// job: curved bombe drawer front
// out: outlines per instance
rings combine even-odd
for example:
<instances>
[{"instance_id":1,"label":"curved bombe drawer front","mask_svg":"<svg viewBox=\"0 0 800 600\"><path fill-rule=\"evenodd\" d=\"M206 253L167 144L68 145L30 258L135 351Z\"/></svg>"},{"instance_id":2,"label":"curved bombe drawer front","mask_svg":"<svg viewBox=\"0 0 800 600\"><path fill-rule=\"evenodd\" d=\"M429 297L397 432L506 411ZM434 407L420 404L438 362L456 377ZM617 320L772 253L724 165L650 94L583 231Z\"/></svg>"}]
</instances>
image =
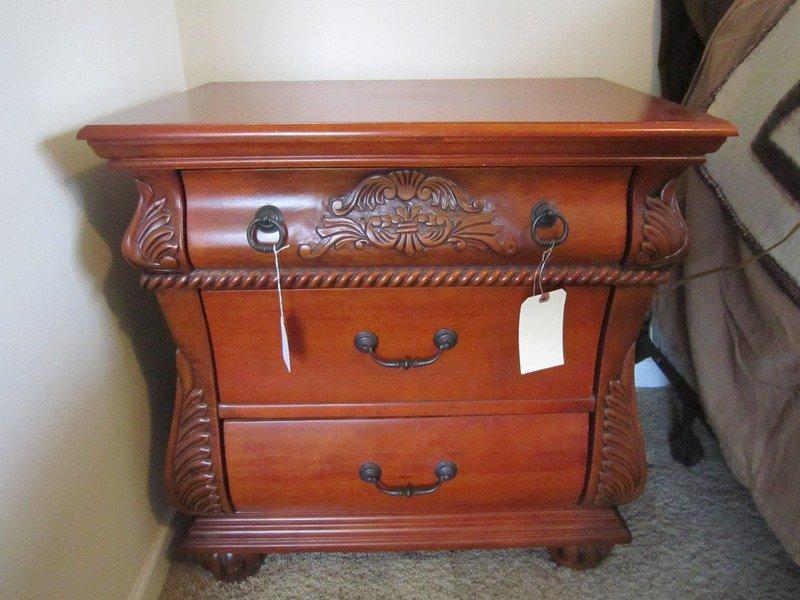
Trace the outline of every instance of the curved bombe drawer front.
<instances>
[{"instance_id":1,"label":"curved bombe drawer front","mask_svg":"<svg viewBox=\"0 0 800 600\"><path fill-rule=\"evenodd\" d=\"M443 509L561 507L577 504L583 486L587 456L588 413L576 414L345 420L260 421L225 421L224 430L227 480L235 510L247 512L258 511L271 514L334 511L348 514L393 513ZM379 472L381 477L376 485L374 476Z\"/></svg>"},{"instance_id":2,"label":"curved bombe drawer front","mask_svg":"<svg viewBox=\"0 0 800 600\"><path fill-rule=\"evenodd\" d=\"M518 322L521 303L532 294L531 286L499 288L411 288L292 290L283 293L292 372L286 372L281 355L278 296L276 291L202 291L213 349L220 401L223 405L249 405L377 404L387 402L477 401L492 400L540 402L591 399L598 340L609 288L603 286L567 288L564 334L565 364L521 376L518 351ZM372 332L372 341L359 337L360 351L354 339L362 332ZM362 346L377 341L373 357ZM448 329L455 333L456 340L438 332ZM408 359L419 361L414 365L401 363Z\"/></svg>"},{"instance_id":3,"label":"curved bombe drawer front","mask_svg":"<svg viewBox=\"0 0 800 600\"><path fill-rule=\"evenodd\" d=\"M631 171L627 168L508 168L363 170L332 169L190 171L182 173L186 192L188 252L194 268L273 268L273 254L257 250L258 244L276 240L278 235L251 230L254 239L248 240L248 231L261 207L275 206L283 220L289 248L281 253L281 263L288 267L460 265L538 264L544 247L535 243L531 235L532 213L537 205L549 203L569 225L566 233L560 220L537 222L537 236L544 241L569 233L552 258L553 263L615 264L622 258L626 239L626 194Z\"/></svg>"}]
</instances>

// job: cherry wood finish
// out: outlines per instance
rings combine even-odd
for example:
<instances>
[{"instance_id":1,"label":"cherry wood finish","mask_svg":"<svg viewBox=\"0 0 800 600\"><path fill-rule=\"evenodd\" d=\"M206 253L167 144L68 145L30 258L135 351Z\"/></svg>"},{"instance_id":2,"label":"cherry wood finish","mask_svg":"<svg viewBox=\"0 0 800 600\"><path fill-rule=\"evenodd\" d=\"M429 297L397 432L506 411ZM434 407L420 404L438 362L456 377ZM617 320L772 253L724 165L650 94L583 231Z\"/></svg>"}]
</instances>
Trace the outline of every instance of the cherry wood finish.
<instances>
[{"instance_id":1,"label":"cherry wood finish","mask_svg":"<svg viewBox=\"0 0 800 600\"><path fill-rule=\"evenodd\" d=\"M582 398L528 398L517 400L459 400L455 402L450 400L358 402L319 403L253 404L218 404L218 416L223 419L273 419L346 418L409 417L501 415L515 415L577 413L592 411L595 405L594 395Z\"/></svg>"},{"instance_id":2,"label":"cherry wood finish","mask_svg":"<svg viewBox=\"0 0 800 600\"><path fill-rule=\"evenodd\" d=\"M564 348L566 363L562 366L520 376L517 344L519 306L531 293L531 287L458 289L380 289L366 293L362 290L300 290L284 292L284 306L293 373L287 373L281 358L277 293L248 291L202 292L214 352L221 402L228 404L376 403L385 401L490 400L571 399L591 397L598 340L608 292L606 287L568 288L565 316ZM354 347L354 335L367 329L379 336L378 354L389 358L424 357L434 354L433 334L446 327L458 333L458 344L431 365L407 371L379 366Z\"/></svg>"},{"instance_id":3,"label":"cherry wood finish","mask_svg":"<svg viewBox=\"0 0 800 600\"><path fill-rule=\"evenodd\" d=\"M664 132L680 132L690 137L725 136L736 131L729 123L683 106L597 78L534 79L338 81L211 83L111 115L84 130L84 138L93 132L105 132L109 139L131 140L130 127L140 127L139 136L145 139L166 131L191 137L204 137L210 132L268 131L275 132L335 131L354 124L367 131L381 125L399 130L430 125L432 129L447 123L460 123L463 136L486 131L489 124L507 123L509 133L524 131L564 133L569 122L591 125L591 131L583 132L583 138L627 133L636 138Z\"/></svg>"},{"instance_id":4,"label":"cherry wood finish","mask_svg":"<svg viewBox=\"0 0 800 600\"><path fill-rule=\"evenodd\" d=\"M557 562L577 569L593 566L616 544L630 542L630 533L615 508L639 496L646 481L645 453L633 386L633 344L655 289L686 250L689 238L670 181L688 165L699 164L737 130L726 122L605 81L595 80L490 80L210 84L111 117L78 132L98 154L136 178L141 198L123 243L123 254L142 274L142 285L156 291L176 344L177 381L174 416L165 469L170 496L181 511L198 516L179 548L198 557L219 579L234 580L256 572L264 553L306 550L420 550L450 548L546 546ZM539 275L546 290L566 285L565 365L523 376L518 371L516 316ZM287 375L280 359L273 256L251 249L245 233L257 209L269 203L283 211L290 246L279 255L294 372ZM456 329L460 341L431 365L404 372L379 366L353 347L353 335L367 329L379 336L378 354L390 358L423 357L433 353L433 333L444 326ZM430 485L438 460L454 460L460 472L429 496L391 498L358 477L362 462L380 462L384 485ZM547 199L569 223L570 233L539 274L542 249L531 240L531 208ZM549 239L564 231L557 225L543 232Z\"/></svg>"},{"instance_id":5,"label":"cherry wood finish","mask_svg":"<svg viewBox=\"0 0 800 600\"><path fill-rule=\"evenodd\" d=\"M494 509L577 506L585 479L588 433L588 413L574 414L348 420L226 421L224 429L229 487L235 509L245 512L269 511L271 515L314 514L385 514L456 509ZM380 464L386 486L425 486L435 481L434 466L441 460L455 461L459 473L433 494L409 498L387 496L359 478L359 467L367 462Z\"/></svg>"},{"instance_id":6,"label":"cherry wood finish","mask_svg":"<svg viewBox=\"0 0 800 600\"><path fill-rule=\"evenodd\" d=\"M266 166L347 166L380 167L444 166L627 165L671 162L676 164L703 163L705 154L715 151L736 129L723 120L599 79L512 79L504 80L438 80L363 82L274 82L209 84L107 118L105 122L85 127L77 136L88 141L97 154L121 168L248 168Z\"/></svg>"},{"instance_id":7,"label":"cherry wood finish","mask_svg":"<svg viewBox=\"0 0 800 600\"><path fill-rule=\"evenodd\" d=\"M634 169L628 192L629 214L629 237L626 255L623 261L623 265L642 269L666 268L678 262L688 247L688 231L677 204L674 185L670 181L682 172L682 166L665 163L658 166L638 167Z\"/></svg>"},{"instance_id":8,"label":"cherry wood finish","mask_svg":"<svg viewBox=\"0 0 800 600\"><path fill-rule=\"evenodd\" d=\"M188 514L218 514L231 512L226 488L222 460L222 444L217 408L217 397L212 355L200 295L195 290L163 290L157 296L176 345L176 363L178 374L172 424L165 466L165 479L173 504Z\"/></svg>"},{"instance_id":9,"label":"cherry wood finish","mask_svg":"<svg viewBox=\"0 0 800 600\"><path fill-rule=\"evenodd\" d=\"M596 384L596 404L591 426L593 430L590 465L583 501L586 506L618 506L633 501L643 490L646 478L646 461L643 435L640 428L633 384L634 346L638 331L649 307L654 288L614 288L607 310L603 339L600 348L600 361Z\"/></svg>"},{"instance_id":10,"label":"cherry wood finish","mask_svg":"<svg viewBox=\"0 0 800 600\"><path fill-rule=\"evenodd\" d=\"M281 269L281 288L286 289L372 288L395 287L491 287L532 286L534 282L545 287L607 285L630 286L666 283L669 279L669 271L630 269L623 269L615 266L573 265L541 268L537 266L441 267L345 268ZM142 275L140 281L145 288L153 290L179 288L223 290L246 289L277 289L277 277L274 270L234 269L223 270L196 269L187 273L150 273Z\"/></svg>"},{"instance_id":11,"label":"cherry wood finish","mask_svg":"<svg viewBox=\"0 0 800 600\"><path fill-rule=\"evenodd\" d=\"M240 514L232 517L198 517L180 546L184 552L199 555L214 552L260 553L306 551L396 551L487 548L534 547L538 546L553 547L600 543L609 545L630 543L631 534L618 512L611 509L561 508L454 512L448 511L382 515L306 515L290 517Z\"/></svg>"},{"instance_id":12,"label":"cherry wood finish","mask_svg":"<svg viewBox=\"0 0 800 600\"><path fill-rule=\"evenodd\" d=\"M188 272L192 267L188 258L185 237L183 184L178 173L173 171L153 171L137 173L139 177L135 180L140 196L135 213L122 241L122 252L126 259L135 267L151 272Z\"/></svg>"},{"instance_id":13,"label":"cherry wood finish","mask_svg":"<svg viewBox=\"0 0 800 600\"><path fill-rule=\"evenodd\" d=\"M589 168L485 169L409 169L389 171L311 169L200 171L183 174L187 198L188 250L195 268L274 268L273 256L251 250L244 233L259 207L272 204L283 212L288 231L288 248L280 253L281 265L288 268L459 264L482 265L538 265L544 248L533 242L530 232L533 207L544 200L557 207L569 224L569 236L554 255L552 264L618 264L626 244L627 191L631 168ZM379 248L373 240L383 233L393 245ZM453 230L448 236L438 236L422 245L426 232L432 238L447 227ZM364 226L364 219L381 217L374 227ZM419 224L426 216L437 221L437 226ZM405 225L404 235L394 231Z\"/></svg>"}]
</instances>

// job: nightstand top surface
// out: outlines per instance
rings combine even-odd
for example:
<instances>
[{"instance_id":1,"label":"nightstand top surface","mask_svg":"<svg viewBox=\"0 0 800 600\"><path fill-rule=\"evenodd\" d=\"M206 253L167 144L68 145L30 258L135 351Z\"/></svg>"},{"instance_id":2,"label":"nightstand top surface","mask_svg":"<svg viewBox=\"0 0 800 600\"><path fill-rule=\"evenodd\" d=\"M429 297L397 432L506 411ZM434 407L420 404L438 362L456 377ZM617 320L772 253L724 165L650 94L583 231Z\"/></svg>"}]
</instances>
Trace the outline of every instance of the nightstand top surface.
<instances>
[{"instance_id":1,"label":"nightstand top surface","mask_svg":"<svg viewBox=\"0 0 800 600\"><path fill-rule=\"evenodd\" d=\"M251 166L270 164L305 165L315 161L319 166L345 160L349 163L377 165L381 156L398 164L416 162L487 165L540 164L602 162L604 157L656 158L692 156L695 163L700 155L714 150L737 129L725 121L603 79L575 79L415 80L210 83L111 115L82 129L77 136L88 141L99 156L122 161L119 166L150 166L207 167L224 165Z\"/></svg>"},{"instance_id":2,"label":"nightstand top surface","mask_svg":"<svg viewBox=\"0 0 800 600\"><path fill-rule=\"evenodd\" d=\"M333 81L210 83L114 114L98 121L98 125L125 125L200 126L207 125L250 126L279 126L438 123L480 124L484 123L547 124L625 124L643 127L672 128L680 125L705 129L725 129L721 120L676 104L602 79L529 79Z\"/></svg>"}]
</instances>

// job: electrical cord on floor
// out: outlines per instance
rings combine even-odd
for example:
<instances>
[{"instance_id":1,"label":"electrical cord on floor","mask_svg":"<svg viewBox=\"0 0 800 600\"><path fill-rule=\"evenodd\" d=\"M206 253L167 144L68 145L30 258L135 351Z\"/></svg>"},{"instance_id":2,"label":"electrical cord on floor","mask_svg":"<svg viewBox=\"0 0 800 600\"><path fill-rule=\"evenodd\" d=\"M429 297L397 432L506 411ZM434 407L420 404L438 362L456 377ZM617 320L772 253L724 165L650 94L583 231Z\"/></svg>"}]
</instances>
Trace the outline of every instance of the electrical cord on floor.
<instances>
[{"instance_id":1,"label":"electrical cord on floor","mask_svg":"<svg viewBox=\"0 0 800 600\"><path fill-rule=\"evenodd\" d=\"M689 275L678 280L668 285L657 293L655 297L661 296L681 287L690 281L721 272L741 269L758 260L791 238L800 228L800 223L798 221L786 235L777 242L749 258L734 265L727 265L714 268Z\"/></svg>"}]
</instances>

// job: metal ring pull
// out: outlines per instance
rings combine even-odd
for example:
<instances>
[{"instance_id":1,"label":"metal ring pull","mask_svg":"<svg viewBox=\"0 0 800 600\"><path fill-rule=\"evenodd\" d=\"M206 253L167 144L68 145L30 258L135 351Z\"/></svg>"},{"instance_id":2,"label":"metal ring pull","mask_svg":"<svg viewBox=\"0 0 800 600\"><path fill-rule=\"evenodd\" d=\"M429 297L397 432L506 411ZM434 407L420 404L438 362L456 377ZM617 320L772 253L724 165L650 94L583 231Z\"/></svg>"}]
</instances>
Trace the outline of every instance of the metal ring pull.
<instances>
[{"instance_id":1,"label":"metal ring pull","mask_svg":"<svg viewBox=\"0 0 800 600\"><path fill-rule=\"evenodd\" d=\"M250 246L255 250L259 252L270 253L283 247L286 243L288 233L282 212L276 207L271 205L267 205L259 208L253 220L250 224L247 230L247 240ZM266 234L278 232L278 240L274 243L270 243L260 242L257 238L258 231Z\"/></svg>"},{"instance_id":2,"label":"metal ring pull","mask_svg":"<svg viewBox=\"0 0 800 600\"><path fill-rule=\"evenodd\" d=\"M554 247L564 242L567 238L569 234L569 226L565 217L558 211L554 205L548 202L540 202L532 209L531 216L531 235L534 242L539 245L545 247ZM542 239L539 235L538 230L552 228L559 220L562 226L562 232L558 237Z\"/></svg>"},{"instance_id":3,"label":"metal ring pull","mask_svg":"<svg viewBox=\"0 0 800 600\"><path fill-rule=\"evenodd\" d=\"M406 370L416 367L422 367L432 364L437 361L444 352L456 346L458 337L455 331L446 328L438 331L434 334L433 341L434 345L437 349L436 353L430 357L422 359L413 359L409 358L399 359L383 359L376 355L375 351L379 342L377 335L370 331L361 331L354 336L354 346L359 352L368 353L374 362L382 366L392 368L398 368Z\"/></svg>"},{"instance_id":4,"label":"metal ring pull","mask_svg":"<svg viewBox=\"0 0 800 600\"><path fill-rule=\"evenodd\" d=\"M436 482L427 486L388 486L381 482L382 470L378 464L369 462L362 464L359 470L359 476L361 480L367 483L372 484L382 493L392 496L403 497L410 497L430 494L438 490L444 482L454 479L458 472L457 466L454 462L447 460L442 460L434 467L434 474L436 478Z\"/></svg>"}]
</instances>

